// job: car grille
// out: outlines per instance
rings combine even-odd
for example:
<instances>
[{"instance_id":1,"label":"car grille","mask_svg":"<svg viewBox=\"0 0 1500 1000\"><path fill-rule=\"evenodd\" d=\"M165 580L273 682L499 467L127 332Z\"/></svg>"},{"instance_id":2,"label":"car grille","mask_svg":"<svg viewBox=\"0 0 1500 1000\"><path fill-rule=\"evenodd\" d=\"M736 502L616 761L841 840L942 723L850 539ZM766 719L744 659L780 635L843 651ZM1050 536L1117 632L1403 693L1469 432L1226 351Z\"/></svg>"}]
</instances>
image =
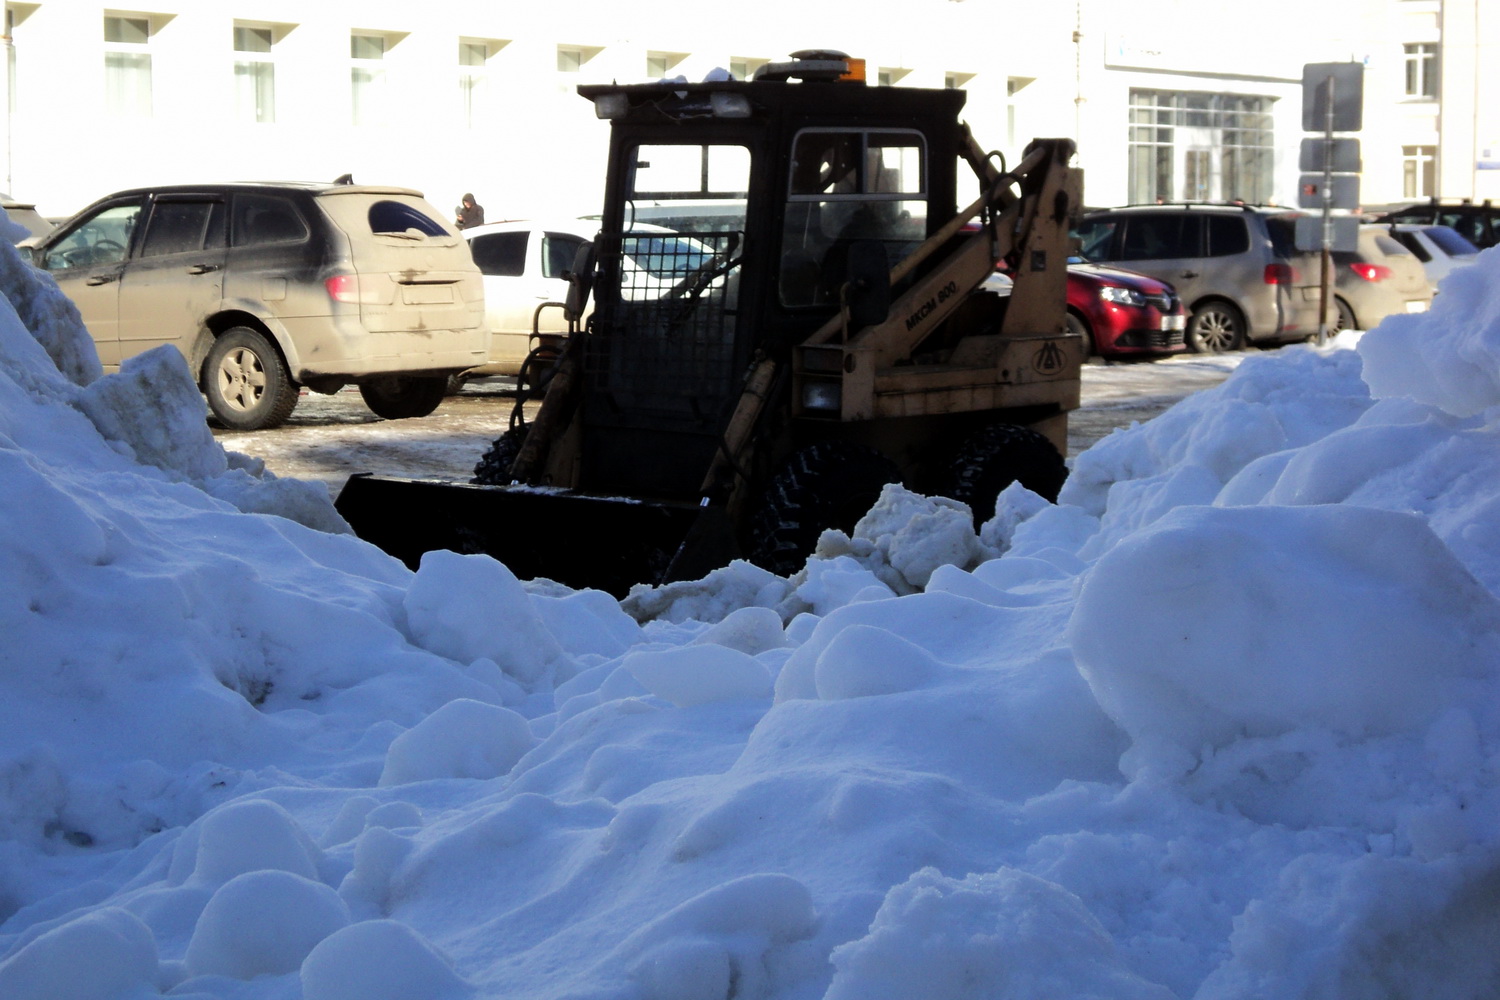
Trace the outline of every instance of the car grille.
<instances>
[{"instance_id":1,"label":"car grille","mask_svg":"<svg viewBox=\"0 0 1500 1000\"><path fill-rule=\"evenodd\" d=\"M1147 303L1157 309L1165 315L1170 315L1176 311L1179 299L1175 294L1167 292L1157 295L1148 295L1144 296Z\"/></svg>"}]
</instances>

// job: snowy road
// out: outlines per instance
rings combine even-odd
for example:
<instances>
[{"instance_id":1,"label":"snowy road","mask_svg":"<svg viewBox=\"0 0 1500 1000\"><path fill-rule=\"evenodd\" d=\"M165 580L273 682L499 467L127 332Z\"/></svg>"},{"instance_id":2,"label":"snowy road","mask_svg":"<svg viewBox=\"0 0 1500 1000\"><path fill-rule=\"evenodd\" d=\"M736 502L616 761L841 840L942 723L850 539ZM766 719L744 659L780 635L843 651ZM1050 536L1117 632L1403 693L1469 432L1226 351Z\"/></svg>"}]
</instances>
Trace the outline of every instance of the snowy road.
<instances>
[{"instance_id":1,"label":"snowy road","mask_svg":"<svg viewBox=\"0 0 1500 1000\"><path fill-rule=\"evenodd\" d=\"M278 476L324 481L335 496L351 473L366 471L405 476L467 478L480 455L506 425L515 400L509 380L491 379L469 384L460 395L448 398L431 417L393 422L375 417L364 405L357 391L349 389L331 396L305 393L287 424L274 430L255 432L215 431L215 436L226 448L259 458ZM1083 407L1070 418L1069 454L1074 456L1114 429L1147 420L1188 395L1221 382L1241 360L1241 354L1214 356L1187 355L1151 362L1112 364L1090 363L1083 371Z\"/></svg>"}]
</instances>

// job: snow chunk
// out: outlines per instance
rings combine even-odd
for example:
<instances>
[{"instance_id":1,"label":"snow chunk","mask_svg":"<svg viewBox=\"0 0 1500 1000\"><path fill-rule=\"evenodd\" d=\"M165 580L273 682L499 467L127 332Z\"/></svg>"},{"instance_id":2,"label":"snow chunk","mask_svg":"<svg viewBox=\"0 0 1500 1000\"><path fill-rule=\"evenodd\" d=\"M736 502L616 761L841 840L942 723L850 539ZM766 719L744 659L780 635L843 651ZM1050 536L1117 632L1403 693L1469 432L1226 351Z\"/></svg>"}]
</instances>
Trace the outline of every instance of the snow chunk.
<instances>
[{"instance_id":1,"label":"snow chunk","mask_svg":"<svg viewBox=\"0 0 1500 1000\"><path fill-rule=\"evenodd\" d=\"M193 853L192 881L211 884L224 883L239 875L263 869L281 870L310 879L317 879L317 866L322 854L294 817L282 806L266 800L250 799L228 803L205 816L199 825L196 838L179 842L178 849Z\"/></svg>"},{"instance_id":2,"label":"snow chunk","mask_svg":"<svg viewBox=\"0 0 1500 1000\"><path fill-rule=\"evenodd\" d=\"M314 948L302 965L300 974L303 1000L462 1000L474 996L474 990L458 976L447 959L413 929L392 920L374 920L351 925L331 935Z\"/></svg>"},{"instance_id":3,"label":"snow chunk","mask_svg":"<svg viewBox=\"0 0 1500 1000\"><path fill-rule=\"evenodd\" d=\"M74 385L83 386L102 376L103 372L94 342L84 325L77 307L63 294L52 277L23 260L14 246L0 239L0 289L20 323L51 360L57 372ZM16 326L0 315L0 328L15 330ZM4 367L12 372L21 368L7 363ZM7 354L13 345L7 343L4 348Z\"/></svg>"},{"instance_id":4,"label":"snow chunk","mask_svg":"<svg viewBox=\"0 0 1500 1000\"><path fill-rule=\"evenodd\" d=\"M562 647L548 629L516 576L500 562L485 555L464 555L445 550L426 552L404 600L412 642L430 651L466 664L482 658L490 659L529 689L544 687L559 671L571 677Z\"/></svg>"},{"instance_id":5,"label":"snow chunk","mask_svg":"<svg viewBox=\"0 0 1500 1000\"><path fill-rule=\"evenodd\" d=\"M746 653L724 646L708 644L671 649L637 651L626 656L622 663L624 669L654 695L679 707L689 707L719 701L770 699L772 692L772 677L765 666Z\"/></svg>"},{"instance_id":6,"label":"snow chunk","mask_svg":"<svg viewBox=\"0 0 1500 1000\"><path fill-rule=\"evenodd\" d=\"M206 479L223 473L229 468L224 450L216 442L206 422L207 408L182 355L174 346L164 345L123 361L118 372L99 379L85 389L76 403L107 440L125 445L137 462L191 479Z\"/></svg>"},{"instance_id":7,"label":"snow chunk","mask_svg":"<svg viewBox=\"0 0 1500 1000\"><path fill-rule=\"evenodd\" d=\"M708 890L683 903L636 931L616 949L615 955L630 960L629 970L649 1000L707 1000L720 997L769 995L768 958L771 952L811 936L818 924L811 895L804 883L787 875L764 873L742 876ZM731 981L731 968L737 975Z\"/></svg>"},{"instance_id":8,"label":"snow chunk","mask_svg":"<svg viewBox=\"0 0 1500 1000\"><path fill-rule=\"evenodd\" d=\"M159 970L156 943L150 928L131 912L116 908L102 908L41 934L0 965L0 996L8 1000L140 1000L158 996L157 983Z\"/></svg>"},{"instance_id":9,"label":"snow chunk","mask_svg":"<svg viewBox=\"0 0 1500 1000\"><path fill-rule=\"evenodd\" d=\"M716 644L754 656L767 650L783 648L789 645L780 615L770 608L758 607L745 607L735 611L693 640L691 644Z\"/></svg>"},{"instance_id":10,"label":"snow chunk","mask_svg":"<svg viewBox=\"0 0 1500 1000\"><path fill-rule=\"evenodd\" d=\"M1482 252L1471 266L1454 270L1444 281L1442 294L1434 298L1429 313L1391 316L1361 338L1357 350L1363 362L1363 377L1374 397L1407 397L1461 417L1478 414L1500 403L1500 298L1491 290L1500 284L1500 253L1492 249Z\"/></svg>"},{"instance_id":11,"label":"snow chunk","mask_svg":"<svg viewBox=\"0 0 1500 1000\"><path fill-rule=\"evenodd\" d=\"M943 666L927 652L909 641L885 629L868 625L852 625L836 634L817 659L814 674L817 695L820 699L834 700L895 693L920 687L942 672Z\"/></svg>"},{"instance_id":12,"label":"snow chunk","mask_svg":"<svg viewBox=\"0 0 1500 1000\"><path fill-rule=\"evenodd\" d=\"M967 505L944 497L929 497L914 493L897 484L887 484L870 510L855 526L853 538L870 540L886 563L899 574L907 593L924 588L934 569L943 565L970 567L988 554L973 530L973 513Z\"/></svg>"},{"instance_id":13,"label":"snow chunk","mask_svg":"<svg viewBox=\"0 0 1500 1000\"><path fill-rule=\"evenodd\" d=\"M658 620L674 623L690 621L719 621L738 609L746 607L776 607L789 595L792 586L784 578L740 558L696 581L679 581L655 587L637 584L621 603L622 608L639 622Z\"/></svg>"},{"instance_id":14,"label":"snow chunk","mask_svg":"<svg viewBox=\"0 0 1500 1000\"><path fill-rule=\"evenodd\" d=\"M914 997L940 997L944 1000L982 1000L1002 996L1009 1000L1175 1000L1170 990L1140 978L1128 969L1107 932L1076 896L1051 882L1011 869L954 880L926 867L888 893L866 937L835 948L831 958L837 970L825 1000L907 1000Z\"/></svg>"},{"instance_id":15,"label":"snow chunk","mask_svg":"<svg viewBox=\"0 0 1500 1000\"><path fill-rule=\"evenodd\" d=\"M526 719L510 709L469 699L458 699L446 704L391 742L379 784L384 787L424 780L448 778L489 779L507 774L535 742Z\"/></svg>"},{"instance_id":16,"label":"snow chunk","mask_svg":"<svg viewBox=\"0 0 1500 1000\"><path fill-rule=\"evenodd\" d=\"M1418 516L1350 506L1180 508L1101 557L1083 584L1068 631L1080 667L1106 711L1141 745L1163 744L1190 755L1248 736L1272 736L1300 727L1326 728L1355 738L1391 733L1429 719L1455 697L1462 680L1499 663L1500 603L1477 584Z\"/></svg>"},{"instance_id":17,"label":"snow chunk","mask_svg":"<svg viewBox=\"0 0 1500 1000\"><path fill-rule=\"evenodd\" d=\"M262 975L279 975L297 971L312 948L331 934L350 923L349 910L337 893L326 885L284 871L268 870L245 873L227 882L216 891L199 917L185 956L186 968L194 975L219 975L246 980Z\"/></svg>"}]
</instances>

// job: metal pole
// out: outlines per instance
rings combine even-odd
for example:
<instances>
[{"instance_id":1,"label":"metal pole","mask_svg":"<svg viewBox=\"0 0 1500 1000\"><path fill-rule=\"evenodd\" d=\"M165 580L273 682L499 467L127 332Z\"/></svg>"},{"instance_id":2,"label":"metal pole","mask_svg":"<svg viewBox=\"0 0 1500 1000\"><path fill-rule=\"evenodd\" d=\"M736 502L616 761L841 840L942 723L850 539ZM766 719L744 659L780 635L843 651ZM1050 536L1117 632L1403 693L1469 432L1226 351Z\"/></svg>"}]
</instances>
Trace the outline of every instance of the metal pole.
<instances>
[{"instance_id":1,"label":"metal pole","mask_svg":"<svg viewBox=\"0 0 1500 1000\"><path fill-rule=\"evenodd\" d=\"M1316 342L1320 347L1327 342L1329 335L1327 318L1331 291L1333 228L1331 210L1332 194L1334 101L1335 83L1333 75L1326 77L1325 131L1323 157L1322 204L1322 233L1320 263L1320 310Z\"/></svg>"}]
</instances>

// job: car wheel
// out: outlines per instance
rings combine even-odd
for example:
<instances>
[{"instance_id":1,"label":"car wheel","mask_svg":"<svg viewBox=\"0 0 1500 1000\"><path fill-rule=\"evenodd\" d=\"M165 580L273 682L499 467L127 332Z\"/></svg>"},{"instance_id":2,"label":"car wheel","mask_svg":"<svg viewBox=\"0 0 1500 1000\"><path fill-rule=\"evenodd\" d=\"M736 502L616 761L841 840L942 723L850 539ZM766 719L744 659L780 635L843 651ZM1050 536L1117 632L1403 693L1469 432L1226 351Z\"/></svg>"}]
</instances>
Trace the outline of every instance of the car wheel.
<instances>
[{"instance_id":1,"label":"car wheel","mask_svg":"<svg viewBox=\"0 0 1500 1000\"><path fill-rule=\"evenodd\" d=\"M1188 323L1185 339L1190 350L1197 353L1218 353L1242 349L1245 342L1245 322L1238 309L1227 302L1215 300L1204 303L1195 308Z\"/></svg>"},{"instance_id":2,"label":"car wheel","mask_svg":"<svg viewBox=\"0 0 1500 1000\"><path fill-rule=\"evenodd\" d=\"M1011 483L1019 481L1021 485L1054 503L1067 476L1067 469L1063 457L1049 439L1032 429L1012 424L992 424L971 436L962 444L952 460L941 494L967 504L973 511L975 530L993 515L997 497Z\"/></svg>"},{"instance_id":3,"label":"car wheel","mask_svg":"<svg viewBox=\"0 0 1500 1000\"><path fill-rule=\"evenodd\" d=\"M1097 352L1097 345L1086 321L1081 317L1069 310L1066 315L1066 329L1071 334L1076 334L1080 336L1083 349L1083 355L1085 359L1094 356Z\"/></svg>"},{"instance_id":4,"label":"car wheel","mask_svg":"<svg viewBox=\"0 0 1500 1000\"><path fill-rule=\"evenodd\" d=\"M401 419L427 416L436 410L447 394L449 380L445 377L408 377L390 376L359 383L359 391L368 408L377 415L387 419Z\"/></svg>"},{"instance_id":5,"label":"car wheel","mask_svg":"<svg viewBox=\"0 0 1500 1000\"><path fill-rule=\"evenodd\" d=\"M219 335L206 358L201 384L210 409L217 421L228 429L244 431L273 428L285 422L297 404L298 391L278 350L265 335L249 327L234 327Z\"/></svg>"},{"instance_id":6,"label":"car wheel","mask_svg":"<svg viewBox=\"0 0 1500 1000\"><path fill-rule=\"evenodd\" d=\"M1335 302L1337 314L1334 324L1330 329L1330 333L1337 333L1346 330L1353 330L1358 328L1356 318L1349 304L1341 298L1336 297Z\"/></svg>"},{"instance_id":7,"label":"car wheel","mask_svg":"<svg viewBox=\"0 0 1500 1000\"><path fill-rule=\"evenodd\" d=\"M824 441L795 452L768 485L750 522L750 561L779 575L788 576L802 568L824 530L838 529L848 533L878 499L884 485L902 481L896 464L874 448L838 441Z\"/></svg>"},{"instance_id":8,"label":"car wheel","mask_svg":"<svg viewBox=\"0 0 1500 1000\"><path fill-rule=\"evenodd\" d=\"M525 424L510 428L499 436L474 467L471 483L475 485L507 485L511 482L510 471L519 452L529 429Z\"/></svg>"}]
</instances>

